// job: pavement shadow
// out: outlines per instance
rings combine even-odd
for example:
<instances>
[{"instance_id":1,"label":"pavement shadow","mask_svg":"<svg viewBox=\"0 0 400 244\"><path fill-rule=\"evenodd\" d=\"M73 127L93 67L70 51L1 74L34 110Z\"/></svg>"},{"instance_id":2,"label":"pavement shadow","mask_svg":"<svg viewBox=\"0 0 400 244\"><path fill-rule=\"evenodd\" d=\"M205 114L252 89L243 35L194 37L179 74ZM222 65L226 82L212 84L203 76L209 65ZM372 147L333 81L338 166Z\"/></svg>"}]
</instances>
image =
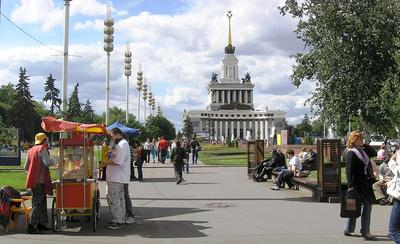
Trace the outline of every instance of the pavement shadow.
<instances>
[{"instance_id":1,"label":"pavement shadow","mask_svg":"<svg viewBox=\"0 0 400 244\"><path fill-rule=\"evenodd\" d=\"M134 213L137 221L133 224L127 225L120 229L116 230L110 230L106 228L111 219L111 215L108 206L102 206L100 211L101 215L100 220L97 225L97 230L95 233L93 230L91 221L87 221L85 217L74 217L79 220L76 222L67 222L68 228L64 230L55 232L50 231L43 235L85 236L122 236L139 235L148 238L188 238L203 237L208 236L200 231L211 227L209 227L202 225L208 223L207 221L172 220L158 220L158 218L203 212L212 210L193 208L171 208L149 207L134 207ZM0 235L26 234L25 221L21 218L17 229L10 230L9 232L1 231ZM49 220L50 218L50 211L49 213Z\"/></svg>"},{"instance_id":2,"label":"pavement shadow","mask_svg":"<svg viewBox=\"0 0 400 244\"><path fill-rule=\"evenodd\" d=\"M162 178L147 178L143 179L140 183L149 183L166 182L175 182L176 180L175 178L171 177L166 177Z\"/></svg>"}]
</instances>

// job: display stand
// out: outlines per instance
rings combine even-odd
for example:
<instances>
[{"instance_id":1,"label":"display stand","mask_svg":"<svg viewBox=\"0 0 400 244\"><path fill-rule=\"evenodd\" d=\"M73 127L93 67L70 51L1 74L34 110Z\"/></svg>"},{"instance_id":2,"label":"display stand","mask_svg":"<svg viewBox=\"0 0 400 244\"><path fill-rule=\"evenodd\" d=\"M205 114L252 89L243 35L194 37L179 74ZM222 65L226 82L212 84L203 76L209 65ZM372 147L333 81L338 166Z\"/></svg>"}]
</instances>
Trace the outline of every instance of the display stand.
<instances>
[{"instance_id":1,"label":"display stand","mask_svg":"<svg viewBox=\"0 0 400 244\"><path fill-rule=\"evenodd\" d=\"M336 199L340 198L341 182L341 139L322 139L317 141L317 153L318 171L317 180L318 186L317 199L321 201L327 201L332 202L334 197Z\"/></svg>"},{"instance_id":2,"label":"display stand","mask_svg":"<svg viewBox=\"0 0 400 244\"><path fill-rule=\"evenodd\" d=\"M264 140L251 140L247 141L247 173L250 178L251 176L252 171L264 158Z\"/></svg>"}]
</instances>

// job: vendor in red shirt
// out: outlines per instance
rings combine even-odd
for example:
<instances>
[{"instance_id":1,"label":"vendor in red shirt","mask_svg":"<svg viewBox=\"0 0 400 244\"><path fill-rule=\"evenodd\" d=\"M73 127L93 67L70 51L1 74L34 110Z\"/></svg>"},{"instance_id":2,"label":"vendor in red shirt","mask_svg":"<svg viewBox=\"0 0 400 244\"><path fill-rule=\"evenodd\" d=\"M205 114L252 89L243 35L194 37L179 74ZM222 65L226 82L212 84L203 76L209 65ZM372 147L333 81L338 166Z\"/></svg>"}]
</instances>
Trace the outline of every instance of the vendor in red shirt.
<instances>
[{"instance_id":1,"label":"vendor in red shirt","mask_svg":"<svg viewBox=\"0 0 400 244\"><path fill-rule=\"evenodd\" d=\"M38 234L42 231L51 230L47 226L48 221L47 208L47 200L46 195L52 195L52 183L48 166L55 164L54 160L50 158L49 154L46 134L42 133L38 133L35 137L35 144L27 153L27 158L25 166L25 171L27 172L26 185L26 189L30 188L32 192L32 207L30 215L30 221L27 232L31 234Z\"/></svg>"},{"instance_id":2,"label":"vendor in red shirt","mask_svg":"<svg viewBox=\"0 0 400 244\"><path fill-rule=\"evenodd\" d=\"M161 153L161 163L164 164L166 159L167 154L169 145L168 141L165 140L164 137L161 137L161 139L158 144L158 149Z\"/></svg>"}]
</instances>

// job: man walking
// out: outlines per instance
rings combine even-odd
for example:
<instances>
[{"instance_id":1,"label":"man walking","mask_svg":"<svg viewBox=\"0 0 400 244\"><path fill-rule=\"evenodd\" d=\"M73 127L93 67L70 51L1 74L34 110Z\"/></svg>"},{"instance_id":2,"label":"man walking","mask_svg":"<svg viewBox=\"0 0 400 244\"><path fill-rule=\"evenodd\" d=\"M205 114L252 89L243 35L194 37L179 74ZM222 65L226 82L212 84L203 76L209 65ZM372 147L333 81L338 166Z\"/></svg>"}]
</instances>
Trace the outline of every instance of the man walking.
<instances>
[{"instance_id":1,"label":"man walking","mask_svg":"<svg viewBox=\"0 0 400 244\"><path fill-rule=\"evenodd\" d=\"M107 167L107 194L106 198L111 212L112 218L112 222L108 226L109 229L117 229L122 228L125 224L125 217L126 213L124 191L124 184L129 183L130 179L130 151L128 142L125 140L123 132L119 128L115 128L110 131L110 135L114 141L116 146L111 153L111 158Z\"/></svg>"},{"instance_id":2,"label":"man walking","mask_svg":"<svg viewBox=\"0 0 400 244\"><path fill-rule=\"evenodd\" d=\"M165 137L161 137L161 139L158 144L158 149L161 155L161 160L160 160L163 165L165 162L168 150L169 143L163 138Z\"/></svg>"}]
</instances>

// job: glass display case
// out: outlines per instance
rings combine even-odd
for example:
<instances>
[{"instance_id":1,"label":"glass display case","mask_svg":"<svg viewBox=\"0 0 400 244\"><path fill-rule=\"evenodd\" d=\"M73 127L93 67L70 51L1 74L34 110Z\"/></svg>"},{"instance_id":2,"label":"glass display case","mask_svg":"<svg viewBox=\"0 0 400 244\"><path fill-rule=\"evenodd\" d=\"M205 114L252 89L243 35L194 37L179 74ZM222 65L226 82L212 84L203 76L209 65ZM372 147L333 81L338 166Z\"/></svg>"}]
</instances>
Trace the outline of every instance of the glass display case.
<instances>
[{"instance_id":1,"label":"glass display case","mask_svg":"<svg viewBox=\"0 0 400 244\"><path fill-rule=\"evenodd\" d=\"M8 166L15 165L20 165L21 161L21 153L20 134L20 130L17 128L0 128L0 165L4 165Z\"/></svg>"},{"instance_id":2,"label":"glass display case","mask_svg":"<svg viewBox=\"0 0 400 244\"><path fill-rule=\"evenodd\" d=\"M89 139L82 133L68 133L67 138L61 138L60 141L59 155L61 160L59 174L60 172L60 179L74 179L78 180L87 179L92 179L93 177L94 158L93 141Z\"/></svg>"}]
</instances>

